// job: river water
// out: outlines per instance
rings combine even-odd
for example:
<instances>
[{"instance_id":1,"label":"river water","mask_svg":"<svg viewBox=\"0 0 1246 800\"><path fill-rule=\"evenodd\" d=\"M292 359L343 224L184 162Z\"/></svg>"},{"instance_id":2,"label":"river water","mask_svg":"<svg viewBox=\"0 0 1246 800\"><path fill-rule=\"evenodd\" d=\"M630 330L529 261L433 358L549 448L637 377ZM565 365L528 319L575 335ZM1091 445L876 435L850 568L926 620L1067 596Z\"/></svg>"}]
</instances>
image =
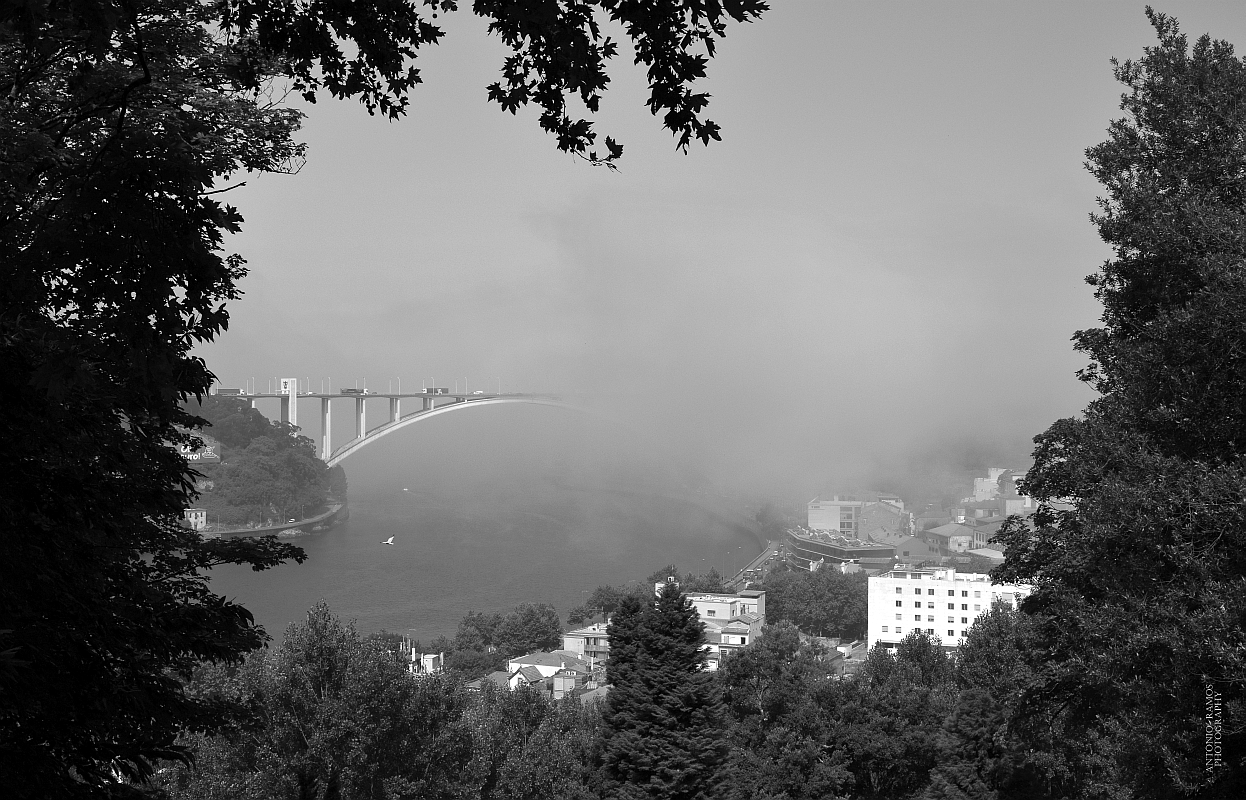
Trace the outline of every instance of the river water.
<instances>
[{"instance_id":1,"label":"river water","mask_svg":"<svg viewBox=\"0 0 1246 800\"><path fill-rule=\"evenodd\" d=\"M467 611L504 611L522 602L552 603L565 621L567 610L583 603L595 586L641 579L670 562L685 571L736 570L762 549L748 526L713 500L625 484L600 473L589 475L555 451L533 469L530 450L521 465L492 449L489 469L459 470L453 461L473 461L450 428L445 442L421 441L421 460L436 456L438 471L411 477L411 465L401 452L378 452L347 469L352 483L349 520L333 529L294 540L307 551L308 561L256 573L245 567L219 567L212 572L213 590L243 603L276 640L320 598L366 633L381 630L408 634L427 642L441 633L452 637L459 621ZM394 545L381 544L393 535Z\"/></svg>"}]
</instances>

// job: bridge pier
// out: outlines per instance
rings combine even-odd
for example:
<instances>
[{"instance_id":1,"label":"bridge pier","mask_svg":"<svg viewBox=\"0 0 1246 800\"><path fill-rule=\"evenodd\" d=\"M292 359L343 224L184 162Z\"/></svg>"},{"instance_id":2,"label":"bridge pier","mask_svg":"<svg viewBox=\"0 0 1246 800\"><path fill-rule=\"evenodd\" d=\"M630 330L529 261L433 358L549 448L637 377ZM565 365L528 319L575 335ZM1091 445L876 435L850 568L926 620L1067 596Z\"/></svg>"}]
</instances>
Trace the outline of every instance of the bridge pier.
<instances>
[{"instance_id":1,"label":"bridge pier","mask_svg":"<svg viewBox=\"0 0 1246 800\"><path fill-rule=\"evenodd\" d=\"M357 397L355 401L355 438L362 438L366 432L366 402L364 397Z\"/></svg>"},{"instance_id":2,"label":"bridge pier","mask_svg":"<svg viewBox=\"0 0 1246 800\"><path fill-rule=\"evenodd\" d=\"M329 397L322 397L321 402L322 448L322 459L326 461L329 459L332 453L331 438L331 402Z\"/></svg>"},{"instance_id":3,"label":"bridge pier","mask_svg":"<svg viewBox=\"0 0 1246 800\"><path fill-rule=\"evenodd\" d=\"M389 397L389 422L392 423L397 421L401 416L400 407L401 399L397 397Z\"/></svg>"},{"instance_id":4,"label":"bridge pier","mask_svg":"<svg viewBox=\"0 0 1246 800\"><path fill-rule=\"evenodd\" d=\"M281 401L281 421L297 427L297 412L298 378L285 378L280 381Z\"/></svg>"},{"instance_id":5,"label":"bridge pier","mask_svg":"<svg viewBox=\"0 0 1246 800\"><path fill-rule=\"evenodd\" d=\"M422 411L429 411L434 408L435 400L431 397L426 396L422 398Z\"/></svg>"}]
</instances>

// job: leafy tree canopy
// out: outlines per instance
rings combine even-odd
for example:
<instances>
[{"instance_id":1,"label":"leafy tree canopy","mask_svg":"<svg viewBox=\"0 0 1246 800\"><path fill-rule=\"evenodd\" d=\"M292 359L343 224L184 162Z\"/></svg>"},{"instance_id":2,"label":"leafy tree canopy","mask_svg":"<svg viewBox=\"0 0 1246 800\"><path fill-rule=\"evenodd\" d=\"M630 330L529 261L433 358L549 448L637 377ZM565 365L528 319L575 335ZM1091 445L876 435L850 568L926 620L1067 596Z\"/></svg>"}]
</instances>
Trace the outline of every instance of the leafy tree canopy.
<instances>
[{"instance_id":1,"label":"leafy tree canopy","mask_svg":"<svg viewBox=\"0 0 1246 800\"><path fill-rule=\"evenodd\" d=\"M1100 393L1081 418L1060 420L1036 439L1035 462L1021 488L1041 502L1031 522L1011 521L997 537L1007 546L1006 561L994 574L1000 580L1033 582L1035 590L1022 607L1033 619L1032 678L1023 686L1013 728L1025 734L1027 720L1045 719L1050 739L1072 743L1055 762L1071 792L1086 792L1115 779L1135 798L1203 794L1234 796L1246 791L1246 763L1240 756L1208 771L1203 752L1206 692L1221 692L1226 752L1246 751L1242 677L1246 672L1246 527L1242 488L1246 483L1246 117L1246 65L1229 44L1203 35L1191 46L1173 18L1147 10L1159 40L1138 59L1114 63L1115 76L1127 87L1120 106L1126 114L1111 124L1107 140L1087 151L1089 169L1105 187L1094 222L1114 254L1089 280L1104 307L1103 326L1076 334L1076 346L1092 360L1080 376Z\"/></svg>"},{"instance_id":2,"label":"leafy tree canopy","mask_svg":"<svg viewBox=\"0 0 1246 800\"><path fill-rule=\"evenodd\" d=\"M264 568L303 554L274 540L205 542L177 525L193 494L193 473L171 445L190 442L197 420L182 403L205 392L213 377L191 348L224 332L246 264L222 249L225 234L239 231L242 216L220 196L242 172L293 172L302 164L306 149L294 139L302 115L280 103L284 89L359 99L371 111L397 118L420 77L413 61L421 48L440 41L439 15L456 10L457 2L401 0L283 3L266 0L13 0L0 5L0 137L6 156L0 160L0 458L9 473L0 487L4 551L0 563L0 643L6 682L0 700L0 783L19 796L50 796L150 776L152 761L185 753L174 741L178 724L212 728L223 718L217 706L185 695L176 677L200 659L234 662L265 638L245 609L210 593L202 569L229 561ZM582 3L481 0L472 7L511 50L489 98L510 112L532 102L560 148L596 163L613 164L622 147L608 138L599 156L591 123L568 112L569 97L595 112L607 83L604 65L619 49L601 30L603 22L620 27L648 74L649 107L676 136L678 147L719 138L718 126L704 115L709 96L694 89L729 22L756 19L766 6L756 0L599 0Z\"/></svg>"},{"instance_id":3,"label":"leafy tree canopy","mask_svg":"<svg viewBox=\"0 0 1246 800\"><path fill-rule=\"evenodd\" d=\"M864 635L867 615L867 581L864 573L843 573L833 568L823 568L813 572L800 570L774 571L767 574L762 587L766 593L767 620L776 621L785 620L812 634L855 639Z\"/></svg>"}]
</instances>

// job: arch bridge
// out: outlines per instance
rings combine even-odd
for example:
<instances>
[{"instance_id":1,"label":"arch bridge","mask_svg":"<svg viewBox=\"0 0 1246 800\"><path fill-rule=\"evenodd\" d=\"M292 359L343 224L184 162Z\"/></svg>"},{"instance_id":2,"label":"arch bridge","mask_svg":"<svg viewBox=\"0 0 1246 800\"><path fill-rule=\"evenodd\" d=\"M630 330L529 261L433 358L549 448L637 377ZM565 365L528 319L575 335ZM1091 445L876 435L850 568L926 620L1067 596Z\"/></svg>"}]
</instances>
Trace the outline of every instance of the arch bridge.
<instances>
[{"instance_id":1,"label":"arch bridge","mask_svg":"<svg viewBox=\"0 0 1246 800\"><path fill-rule=\"evenodd\" d=\"M509 393L503 394L486 393L454 394L445 389L428 389L416 393L372 392L364 390L340 390L336 392L299 392L297 379L282 379L281 391L266 393L248 393L232 389L216 390L216 394L234 396L248 400L253 409L259 399L278 399L280 403L280 420L298 426L298 399L316 399L320 401L321 433L319 447L321 458L331 467L390 433L439 415L476 407L507 404L542 405L574 409L578 407L550 395ZM332 441L332 400L354 400L355 437L334 449ZM388 416L385 422L369 430L367 426L367 400L388 400ZM409 413L402 413L403 400L420 400L420 408Z\"/></svg>"}]
</instances>

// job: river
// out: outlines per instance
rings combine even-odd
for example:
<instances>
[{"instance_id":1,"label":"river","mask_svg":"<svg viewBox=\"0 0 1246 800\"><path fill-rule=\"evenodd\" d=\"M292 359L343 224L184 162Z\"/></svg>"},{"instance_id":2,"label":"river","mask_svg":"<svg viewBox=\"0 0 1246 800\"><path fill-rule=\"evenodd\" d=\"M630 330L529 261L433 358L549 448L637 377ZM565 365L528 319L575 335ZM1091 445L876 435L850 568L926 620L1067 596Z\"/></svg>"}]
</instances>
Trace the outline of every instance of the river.
<instances>
[{"instance_id":1,"label":"river","mask_svg":"<svg viewBox=\"0 0 1246 800\"><path fill-rule=\"evenodd\" d=\"M659 495L597 488L575 488L548 483L538 497L526 492L525 498L489 496L472 497L406 488L351 497L350 519L334 529L294 540L308 553L307 561L257 573L246 567L223 567L212 571L213 590L242 602L275 639L320 598L366 633L386 629L428 641L440 634L451 636L466 611L503 611L523 602L551 602L563 618L598 585L641 579L670 562L690 571L737 569L762 549L747 527L710 511L703 503ZM394 545L381 544L393 535Z\"/></svg>"}]
</instances>

